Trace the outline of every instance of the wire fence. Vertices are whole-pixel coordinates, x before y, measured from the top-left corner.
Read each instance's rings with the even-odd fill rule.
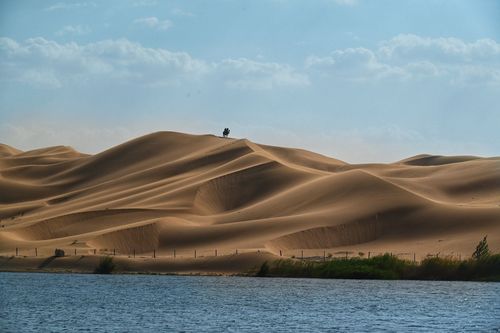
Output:
[[[355,258],[366,259],[387,254],[403,260],[418,262],[422,261],[424,259],[433,257],[450,259],[453,260],[461,260],[470,258],[471,257],[455,252],[451,252],[447,253],[443,252],[433,253],[411,252],[391,251],[358,251],[350,250],[328,249],[294,249],[290,250],[279,250],[279,256],[303,260],[317,261],[321,261],[343,259],[350,259]]]
[[[40,257],[63,256],[87,256],[91,255],[104,256],[119,256],[131,258],[166,258],[177,259],[218,257],[232,255],[237,255],[247,253],[270,252],[284,259],[288,258],[312,261],[320,261],[344,259],[359,258],[364,258],[368,259],[377,256],[388,254],[403,260],[418,262],[430,257],[434,257],[445,258],[453,260],[463,260],[471,257],[455,252],[445,253],[441,252],[437,253],[405,252],[389,251],[382,252],[378,251],[361,251],[330,249],[296,249],[278,250],[270,251],[266,249],[230,249],[226,248],[218,249],[174,249],[154,249],[146,251],[133,249],[125,251],[114,248],[99,249],[91,248],[62,247],[58,248],[41,247],[39,248],[17,248],[13,250],[0,252],[0,256],[13,257]]]

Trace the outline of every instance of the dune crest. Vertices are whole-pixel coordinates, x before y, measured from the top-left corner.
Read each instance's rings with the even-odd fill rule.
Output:
[[[0,144],[0,157],[7,157],[11,156],[16,155],[23,152],[10,146],[5,144]]]
[[[390,164],[352,164],[303,150],[262,145],[243,139],[229,139],[208,135],[191,135],[172,132],[156,132],[130,141],[95,155],[82,154],[69,147],[59,146],[23,152],[4,144],[0,145],[0,252],[12,251],[16,248],[71,247],[86,249],[116,249],[122,253],[157,251],[161,254],[176,249],[224,249],[265,248],[276,253],[282,250],[305,249],[343,249],[355,251],[386,251],[417,252],[422,255],[440,252],[471,253],[476,243],[487,233],[491,250],[500,251],[500,159],[469,156],[441,156],[421,155]]]

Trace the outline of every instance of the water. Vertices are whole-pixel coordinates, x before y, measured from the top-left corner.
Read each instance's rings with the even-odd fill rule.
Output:
[[[500,283],[442,282],[341,280],[244,278],[240,277],[201,277],[122,275],[101,276],[93,275],[18,273],[0,273],[0,332],[255,332],[371,332],[375,331],[396,332],[404,331],[419,332],[500,332]]]

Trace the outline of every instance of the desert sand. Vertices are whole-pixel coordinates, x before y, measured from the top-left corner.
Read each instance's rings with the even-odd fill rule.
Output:
[[[231,139],[208,135],[191,135],[172,132],[157,132],[127,142],[95,155],[82,154],[69,147],[59,146],[23,152],[4,144],[0,146],[0,254],[10,256],[18,249],[20,255],[33,256],[35,247],[39,257],[51,255],[55,248],[64,248],[67,254],[90,255],[114,251],[140,269],[139,256],[150,257],[154,250],[161,271],[235,272],[265,257],[300,256],[303,250],[309,255],[347,251],[352,255],[388,252],[422,258],[429,254],[470,256],[479,240],[487,234],[491,251],[500,252],[500,157],[448,156],[420,155],[388,164],[352,164],[300,149],[282,148],[253,143],[245,139]],[[195,248],[205,268],[188,266]],[[210,269],[212,259],[207,259],[216,248],[220,257]],[[241,256],[247,265],[236,266],[233,256]],[[174,248],[178,267],[171,264]],[[33,267],[40,267],[40,259],[33,259]],[[6,267],[8,260],[2,259],[0,266]],[[130,258],[134,252],[138,258]]]

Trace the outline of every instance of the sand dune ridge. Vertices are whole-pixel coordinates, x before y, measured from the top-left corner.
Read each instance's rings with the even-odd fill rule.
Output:
[[[58,146],[23,152],[5,144],[0,144],[0,251],[11,251],[15,248],[54,247],[113,248],[123,252],[169,251],[174,247],[179,249],[242,248],[265,248],[276,253],[288,249],[306,249],[397,250],[423,253],[441,252],[471,252],[477,241],[487,234],[493,251],[500,248],[500,157],[484,158],[473,156],[442,156],[420,155],[390,164],[352,164],[300,149],[284,148],[257,144],[245,139],[227,139],[209,135],[193,135],[171,132],[158,132],[137,138],[95,155],[81,154],[70,147]]]

